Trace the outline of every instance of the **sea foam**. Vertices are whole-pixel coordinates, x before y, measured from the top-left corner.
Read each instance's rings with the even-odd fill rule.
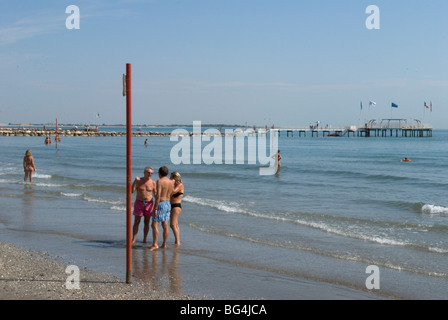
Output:
[[[448,207],[434,205],[426,204],[424,205],[423,205],[421,210],[423,214],[424,213],[431,214],[435,214],[448,215]]]

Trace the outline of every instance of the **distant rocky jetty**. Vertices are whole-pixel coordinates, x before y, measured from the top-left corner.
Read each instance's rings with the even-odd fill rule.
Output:
[[[126,131],[99,131],[97,128],[83,129],[71,128],[73,129],[57,129],[57,135],[61,137],[113,137],[126,136]],[[48,130],[32,128],[0,128],[0,136],[19,136],[42,137],[52,137],[56,136],[56,129],[50,129]],[[187,135],[192,136],[196,134],[190,132],[188,134],[180,132],[170,133],[172,132],[152,132],[136,131],[132,132],[132,136],[137,137],[172,136],[170,135],[185,136]],[[201,135],[213,136],[216,135],[230,136],[239,135],[238,131],[233,133],[202,133]]]
[[[74,128],[72,129],[58,129],[57,135],[63,137],[63,136],[86,137],[105,137],[126,136],[126,132],[104,131],[100,131],[96,129],[78,129]],[[0,128],[0,136],[24,136],[39,137],[56,136],[56,129],[48,130],[32,128]],[[132,132],[132,136],[170,136],[172,133],[148,132],[142,132]]]

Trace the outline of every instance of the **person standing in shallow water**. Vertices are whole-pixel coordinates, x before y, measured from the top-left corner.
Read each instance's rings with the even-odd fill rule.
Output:
[[[143,243],[146,243],[148,232],[149,234],[150,223],[150,219],[152,215],[154,207],[154,197],[156,190],[156,183],[151,179],[153,172],[152,167],[147,166],[144,171],[144,178],[136,177],[132,185],[132,193],[137,192],[136,199],[134,203],[134,216],[133,235],[132,244],[136,243],[136,238],[138,231],[140,222],[142,217],[144,217],[144,232]]]
[[[175,240],[174,246],[180,246],[180,232],[178,224],[178,218],[182,210],[181,202],[183,197],[184,191],[184,186],[181,179],[181,175],[177,172],[172,172],[170,178],[174,183],[174,188],[173,193],[170,199],[171,206],[170,221],[170,226],[173,231],[174,236]]]
[[[153,243],[150,249],[151,251],[159,249],[158,242],[159,231],[158,227],[160,221],[163,229],[163,242],[161,248],[166,248],[166,244],[168,239],[169,231],[169,224],[171,207],[170,200],[174,188],[173,183],[167,176],[169,172],[168,168],[165,166],[159,167],[159,179],[156,184],[156,194],[155,209],[153,215],[152,222],[151,226],[153,231]]]
[[[25,174],[24,179],[25,183],[27,180],[29,176],[29,181],[32,182],[32,178],[33,174],[36,170],[36,169],[33,156],[32,155],[32,151],[29,149],[27,149],[23,161],[23,166]]]
[[[277,172],[275,173],[279,173],[281,169],[281,161],[280,161],[282,158],[280,154],[280,150],[278,150],[276,154],[271,158],[273,158],[275,162],[274,161],[274,165],[277,169]]]

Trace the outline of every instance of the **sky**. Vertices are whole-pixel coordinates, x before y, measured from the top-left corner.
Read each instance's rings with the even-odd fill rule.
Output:
[[[319,121],[324,125],[337,126],[358,125],[372,119],[398,118],[410,121],[417,119],[436,128],[448,128],[448,1],[376,0],[165,0],[0,0],[0,124],[53,123],[57,117],[59,123],[102,124],[126,124],[126,100],[122,94],[122,77],[129,62],[132,67],[132,123],[138,125],[192,124],[193,122],[284,127],[302,127]],[[74,23],[72,12],[65,13],[69,4],[79,7],[79,29],[68,29],[65,22]],[[365,11],[371,5],[376,5],[378,12]],[[374,23],[379,29],[368,28],[365,22]],[[432,111],[424,107],[424,102],[433,104]],[[390,108],[394,102],[399,108]]]

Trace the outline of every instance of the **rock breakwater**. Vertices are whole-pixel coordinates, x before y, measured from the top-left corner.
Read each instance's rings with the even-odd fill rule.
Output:
[[[111,137],[126,136],[126,132],[104,131],[95,130],[65,129],[58,129],[57,135],[61,137],[67,136],[80,137]],[[0,136],[24,136],[39,137],[56,136],[56,130],[31,129],[29,128],[0,128]],[[172,133],[148,132],[133,132],[132,135],[135,136],[170,136]]]

